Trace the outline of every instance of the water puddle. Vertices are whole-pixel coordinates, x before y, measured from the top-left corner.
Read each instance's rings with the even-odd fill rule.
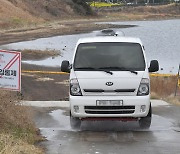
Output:
[[[56,56],[58,57],[52,57],[54,58],[51,57],[46,59],[40,60],[36,60],[38,61],[32,60],[22,61],[23,63],[37,65],[43,66],[54,67],[60,67],[62,61],[62,57],[60,56]]]
[[[83,121],[82,124],[81,129],[78,131],[94,131],[99,132],[108,131],[116,131],[114,132],[123,131],[153,131],[151,132],[158,131],[165,131],[174,130],[171,128],[175,128],[173,126],[173,120],[164,118],[160,116],[156,115],[153,115],[152,119],[152,123],[150,129],[146,130],[141,130],[138,125],[138,122],[129,122],[111,121]],[[57,130],[76,131],[74,130],[72,130],[70,126],[69,116],[66,115],[64,110],[62,110],[58,109],[60,110],[55,110],[49,113],[50,117],[55,121],[56,121],[56,125],[54,127],[52,126],[51,125],[50,129]],[[44,128],[41,128],[41,129],[45,129]],[[46,129],[48,129],[49,128],[45,128]]]
[[[118,153],[118,151],[111,150],[120,146],[122,147],[126,147],[134,145],[136,150],[138,149],[137,146],[141,147],[146,146],[154,148],[154,146],[158,146],[159,142],[161,145],[166,147],[168,144],[173,142],[173,146],[179,143],[177,136],[180,137],[180,133],[179,136],[175,130],[174,132],[172,125],[173,121],[162,117],[157,115],[153,115],[151,128],[148,130],[139,130],[137,123],[133,122],[117,122],[113,121],[93,122],[83,122],[81,130],[77,131],[70,129],[69,116],[66,115],[64,110],[59,109],[53,111],[49,114],[50,118],[56,123],[48,127],[47,122],[44,122],[44,127],[40,128],[42,135],[46,137],[48,141],[40,143],[48,149],[47,153],[63,153],[61,154],[71,153],[75,154],[82,153],[104,153],[108,151],[111,152]],[[111,149],[107,149],[108,146]],[[41,120],[46,120],[45,118]]]

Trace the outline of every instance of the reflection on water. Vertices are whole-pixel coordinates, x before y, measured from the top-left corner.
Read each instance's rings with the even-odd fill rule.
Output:
[[[164,70],[160,70],[159,73],[177,73],[178,66],[180,62],[180,42],[179,44],[180,36],[179,34],[180,30],[180,20],[179,19],[175,20],[171,20],[153,21],[140,21],[118,22],[113,22],[113,24],[121,24],[138,25],[137,27],[121,29],[124,33],[125,31],[126,36],[139,37],[145,45],[146,50],[146,54],[148,61],[155,59],[159,60],[160,66]],[[52,66],[59,66],[62,60],[66,59],[71,60],[72,59],[75,46],[78,39],[84,37],[96,35],[93,33],[89,33],[87,34],[83,34],[69,35],[61,36],[46,38],[38,39],[36,40],[10,44],[6,45],[0,47],[2,49],[12,49],[16,50],[21,49],[41,49],[39,50],[50,49],[61,50],[62,54],[62,57],[50,58],[40,61],[26,61],[26,63],[30,63],[39,65]]]
[[[39,127],[43,130],[57,130],[76,131],[85,131],[102,132],[111,131],[115,132],[128,131],[150,131],[154,132],[159,131],[168,131],[172,130],[173,132],[173,125],[174,121],[171,119],[166,118],[156,115],[153,114],[152,116],[152,120],[151,127],[148,129],[140,129],[138,122],[139,121],[134,121],[126,122],[109,120],[99,121],[82,121],[80,130],[75,130],[71,129],[70,124],[70,117],[64,114],[65,111],[60,109],[50,112],[49,114],[51,118],[45,119],[43,119],[47,122],[38,123],[38,127]],[[48,134],[44,135],[48,137],[50,134],[46,133]],[[49,125],[49,121],[51,121],[51,125]],[[161,121],[161,123],[158,122]]]

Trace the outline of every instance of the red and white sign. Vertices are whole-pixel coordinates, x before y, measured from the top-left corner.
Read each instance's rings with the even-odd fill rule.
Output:
[[[0,50],[0,88],[7,90],[20,91],[21,91],[21,52],[14,51],[10,51]]]

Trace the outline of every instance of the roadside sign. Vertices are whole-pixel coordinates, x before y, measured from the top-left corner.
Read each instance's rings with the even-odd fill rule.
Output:
[[[177,96],[178,88],[180,88],[180,63],[179,66],[177,77],[177,81],[175,91],[175,96]]]
[[[7,90],[20,91],[21,91],[21,52],[14,51],[10,51],[0,50],[0,88]]]

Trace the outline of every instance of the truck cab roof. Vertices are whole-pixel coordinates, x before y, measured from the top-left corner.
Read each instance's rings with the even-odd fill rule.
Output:
[[[132,43],[137,43],[142,45],[142,43],[140,39],[139,38],[129,37],[121,36],[123,37],[117,36],[97,36],[95,37],[83,38],[79,39],[78,43],[77,44],[85,43],[89,43],[102,42],[117,42]]]

